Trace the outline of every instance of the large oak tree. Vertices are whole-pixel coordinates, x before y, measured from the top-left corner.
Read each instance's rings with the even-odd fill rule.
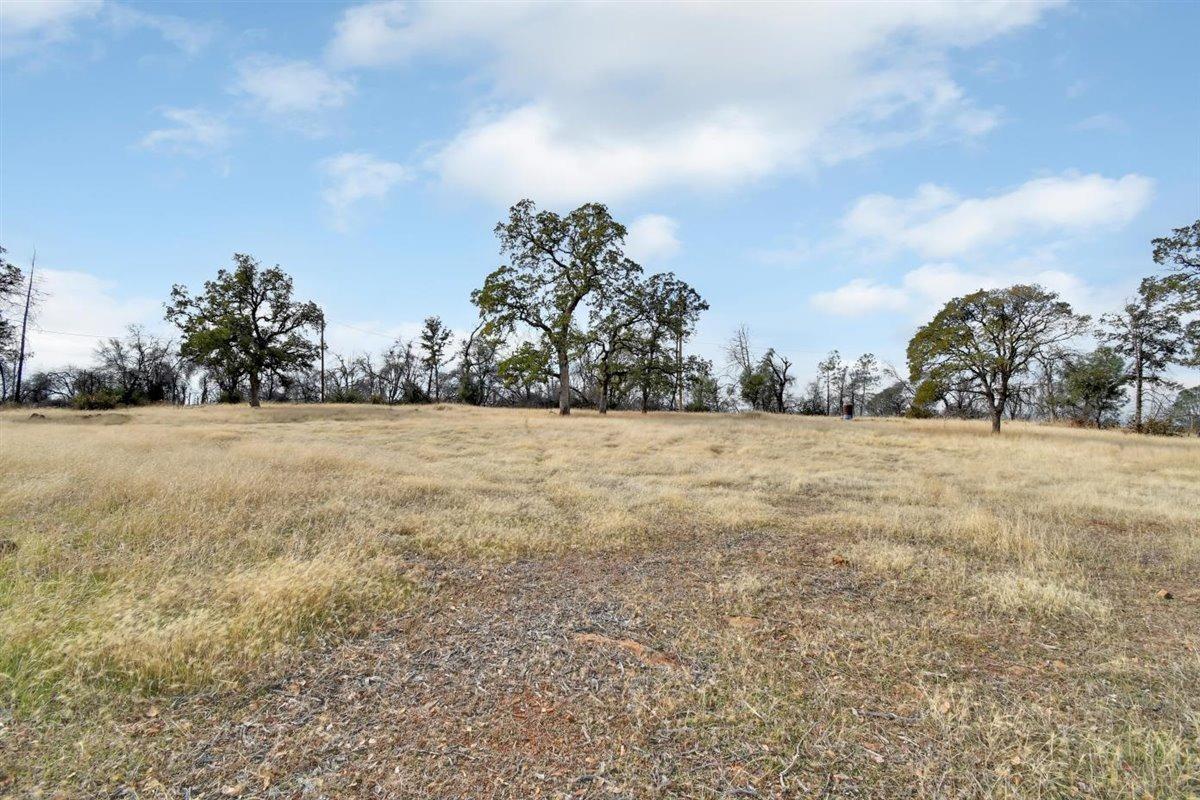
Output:
[[[945,386],[961,383],[986,399],[994,433],[1000,433],[1002,415],[1009,401],[1014,378],[1027,370],[1033,360],[1057,344],[1077,336],[1086,330],[1088,318],[1074,313],[1068,303],[1060,300],[1056,294],[1036,285],[1018,285],[1002,289],[981,290],[949,301],[933,320],[920,328],[909,343],[907,353],[912,382]]]
[[[261,382],[264,374],[308,367],[318,355],[319,347],[304,336],[304,328],[317,328],[322,322],[322,312],[314,302],[293,302],[293,280],[277,266],[265,269],[250,255],[235,254],[233,270],[220,269],[215,280],[206,281],[203,292],[192,296],[184,286],[175,285],[165,315],[182,331],[181,356],[228,376],[245,376],[249,384],[249,402],[252,407],[259,407]]]
[[[521,323],[541,333],[557,361],[559,414],[570,414],[570,361],[573,319],[582,302],[593,293],[619,294],[624,284],[632,284],[642,269],[623,254],[626,228],[613,219],[604,205],[592,203],[581,206],[564,217],[549,211],[538,211],[532,200],[523,200],[510,208],[509,218],[497,224],[495,231],[501,243],[501,253],[510,261],[489,274],[481,288],[472,293],[472,300],[492,330],[505,330]]]

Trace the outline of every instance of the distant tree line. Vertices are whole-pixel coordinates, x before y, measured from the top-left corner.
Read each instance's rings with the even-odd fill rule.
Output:
[[[1137,432],[1200,434],[1200,387],[1184,388],[1165,377],[1170,366],[1200,367],[1200,225],[1199,221],[1152,241],[1153,260],[1166,271],[1143,279],[1135,296],[1120,311],[1102,315],[1096,321],[1077,313],[1054,293],[1034,284],[982,290],[951,300],[912,337],[907,350],[908,372],[903,376],[868,353],[848,362],[836,349],[816,365],[816,377],[797,395],[793,362],[772,348],[756,353],[745,325],[737,330],[725,349],[735,379],[726,391],[737,403],[765,412],[835,415],[850,405],[855,413],[885,416],[986,418],[998,434],[1004,419],[1037,419],[1100,427],[1120,425],[1123,411],[1131,403],[1130,427]],[[1082,351],[1073,345],[1089,338],[1096,347]]]
[[[836,349],[815,365],[815,377],[799,387],[795,363],[777,348],[756,349],[746,326],[739,327],[726,345],[724,371],[686,349],[707,303],[695,289],[671,273],[648,274],[624,253],[626,230],[601,204],[585,204],[564,216],[522,201],[495,228],[503,261],[470,297],[480,316],[472,331],[455,334],[437,315],[426,318],[417,337],[397,340],[377,354],[350,355],[327,351],[324,312],[314,303],[295,300],[291,276],[241,253],[197,292],[175,285],[165,315],[179,330],[178,340],[155,336],[138,327],[98,344],[92,365],[20,374],[28,357],[23,334],[36,299],[32,277],[6,260],[0,247],[0,398],[9,402],[103,408],[144,403],[280,402],[403,403],[457,402],[476,405],[573,408],[698,411],[741,410],[835,416],[851,405],[856,415],[986,418],[997,433],[1004,419],[1038,419],[1101,427],[1120,425],[1128,407],[1130,428],[1146,432],[1198,432],[1200,387],[1184,389],[1165,378],[1170,366],[1200,367],[1200,220],[1152,242],[1152,258],[1163,271],[1145,278],[1124,308],[1091,321],[1044,287],[1024,285],[978,291],[949,301],[910,341],[904,373],[868,354],[846,359]]]

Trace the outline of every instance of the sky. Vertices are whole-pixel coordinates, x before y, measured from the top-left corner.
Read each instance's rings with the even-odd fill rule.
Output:
[[[803,378],[832,347],[851,357],[869,350],[902,369],[906,341],[947,299],[984,287],[1038,281],[1090,315],[1115,309],[1154,270],[1149,241],[1200,217],[1200,3],[547,3],[162,3],[4,0],[0,5],[0,244],[24,267],[35,250],[45,298],[31,342],[37,367],[87,363],[97,340],[137,323],[167,333],[161,312],[173,283],[197,288],[241,251],[293,274],[299,299],[315,299],[327,312],[331,348],[347,353],[378,351],[434,313],[460,331],[474,326],[469,294],[501,260],[492,228],[520,198],[563,213],[584,202],[603,202],[628,228],[627,252],[650,272],[672,270],[710,301],[692,348],[715,359],[736,325],[747,324],[758,347],[772,346],[794,360]]]

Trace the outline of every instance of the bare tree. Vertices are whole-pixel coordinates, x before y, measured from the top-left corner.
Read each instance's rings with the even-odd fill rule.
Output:
[[[31,311],[34,301],[34,287],[36,264],[36,248],[31,258],[25,298],[16,364],[13,398],[15,403],[20,404],[23,373],[26,356],[27,333]]]

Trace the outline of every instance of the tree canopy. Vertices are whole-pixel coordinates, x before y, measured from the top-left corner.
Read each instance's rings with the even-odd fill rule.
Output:
[[[319,353],[319,347],[304,336],[304,329],[319,326],[323,314],[315,303],[292,301],[293,280],[277,266],[264,269],[251,255],[235,254],[233,270],[220,269],[215,280],[206,281],[203,292],[193,295],[183,285],[174,286],[165,316],[177,325],[182,333],[181,354],[196,363],[234,377],[246,376],[249,384],[249,404],[256,408],[259,404],[262,375],[310,365]]]
[[[1165,277],[1154,279],[1172,299],[1171,308],[1177,315],[1200,314],[1200,219],[1187,226],[1175,229],[1170,236],[1157,238],[1152,241],[1154,262],[1167,267],[1171,272]],[[1179,334],[1181,349],[1188,353],[1183,363],[1190,366],[1200,366],[1200,315],[1181,326]]]
[[[592,293],[612,295],[633,290],[632,282],[641,272],[641,267],[624,255],[625,227],[614,220],[604,205],[596,203],[585,204],[564,216],[537,208],[531,200],[522,200],[511,208],[508,219],[497,224],[495,232],[509,263],[494,270],[471,298],[492,329],[508,329],[519,323],[538,330],[545,338],[557,360],[559,384],[558,395],[560,414],[570,414],[570,355],[572,322],[579,305]]]
[[[908,344],[907,353],[911,381],[944,386],[960,383],[985,398],[991,418],[993,433],[1000,433],[1002,415],[1008,402],[1014,376],[1021,374],[1039,354],[1056,344],[1072,338],[1086,330],[1088,318],[1077,314],[1056,294],[1036,285],[1018,285],[1002,289],[984,289],[949,301],[933,320],[920,328]]]

